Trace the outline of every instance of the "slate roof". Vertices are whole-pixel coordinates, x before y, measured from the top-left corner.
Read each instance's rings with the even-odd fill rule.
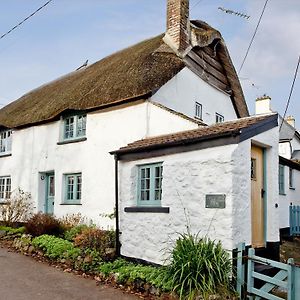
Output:
[[[119,104],[128,101],[133,101],[137,98],[147,99],[186,66],[185,62],[169,49],[163,41],[163,35],[159,35],[111,55],[85,68],[78,70],[38,88],[32,91],[6,106],[0,110],[0,126],[11,128],[24,127],[57,119],[64,111],[73,110],[90,110]],[[225,46],[223,53],[225,68],[232,71],[228,75],[234,83],[232,87],[234,96],[232,101],[240,117],[248,115],[247,106],[236,74]],[[197,26],[204,26],[199,29],[199,34],[205,36],[204,40],[220,39],[220,34],[211,27],[200,22]]]
[[[217,139],[219,138],[236,136],[244,134],[247,135],[251,129],[253,135],[260,133],[261,129],[264,131],[278,125],[277,118],[278,118],[277,114],[271,114],[269,115],[265,115],[243,118],[222,123],[218,123],[210,126],[204,126],[197,129],[178,132],[176,133],[151,137],[136,141],[125,146],[116,151],[111,152],[111,154],[123,154],[127,153],[149,151],[157,149],[198,143],[209,140]]]

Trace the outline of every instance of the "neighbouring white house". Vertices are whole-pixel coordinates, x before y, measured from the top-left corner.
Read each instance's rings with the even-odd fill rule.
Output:
[[[278,163],[273,163],[278,161],[278,117],[276,113],[260,116],[250,117],[176,133],[146,138],[129,144],[114,152],[118,171],[116,181],[118,202],[121,255],[163,265],[167,261],[173,245],[179,234],[189,232],[221,241],[225,249],[233,251],[241,241],[248,245],[259,249],[261,254],[275,259],[279,259],[279,224],[277,204],[279,200],[278,187]]]
[[[289,116],[284,119],[279,115],[279,127],[278,125],[279,133],[279,170],[278,176],[279,196],[278,203],[275,204],[278,208],[280,231],[282,236],[289,235],[290,220],[289,209],[291,205],[300,205],[300,188],[299,184],[300,180],[300,135],[295,126],[295,117]],[[272,112],[271,103],[271,98],[268,96],[264,96],[256,99],[256,114],[258,115]]]
[[[80,212],[90,220],[105,227],[115,223],[101,215],[114,212],[115,202],[115,162],[109,152],[133,141],[153,136],[198,128],[197,127],[247,117],[248,111],[239,81],[224,41],[220,33],[202,21],[189,21],[189,0],[167,0],[167,29],[165,33],[113,54],[89,66],[80,69],[31,91],[0,110],[0,202],[5,204],[11,193],[18,188],[31,193],[37,211],[54,214],[59,217],[68,214]]]

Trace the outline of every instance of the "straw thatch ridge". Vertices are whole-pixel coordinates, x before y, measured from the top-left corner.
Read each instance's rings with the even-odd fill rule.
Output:
[[[14,128],[25,127],[38,124],[57,119],[64,112],[70,110],[88,111],[139,99],[149,97],[172,78],[186,66],[185,61],[177,56],[162,40],[163,34],[149,39],[107,57],[85,68],[71,73],[36,89],[23,96],[0,110],[0,127]],[[235,71],[224,43],[223,57],[224,64],[233,92],[232,101],[239,117],[248,115],[247,106]],[[202,26],[200,34],[204,35],[206,42],[222,36],[206,23],[206,27],[201,23],[193,23]]]

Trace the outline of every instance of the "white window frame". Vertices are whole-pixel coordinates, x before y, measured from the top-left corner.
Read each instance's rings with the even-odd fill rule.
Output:
[[[224,120],[224,116],[216,112],[215,117],[216,115],[216,123],[223,123],[225,119]]]
[[[71,173],[69,174],[64,174],[64,202],[62,203],[69,204],[79,204],[81,203],[82,195],[82,173]],[[74,180],[73,181],[73,186],[72,190],[69,189],[70,185],[70,179]]]
[[[11,196],[11,176],[0,176],[0,202],[5,202],[9,200]]]
[[[3,155],[10,154],[12,149],[12,130],[3,130],[1,131],[0,132],[0,156]]]
[[[70,141],[79,139],[87,137],[86,136],[86,131],[87,115],[85,114],[80,114],[78,115],[70,115],[63,118],[63,121],[61,139],[63,141]],[[68,124],[69,120],[70,122],[72,119],[72,125]],[[72,134],[69,133],[72,132]]]
[[[195,118],[202,120],[202,112],[203,114],[202,109],[202,104],[196,101],[195,104]]]

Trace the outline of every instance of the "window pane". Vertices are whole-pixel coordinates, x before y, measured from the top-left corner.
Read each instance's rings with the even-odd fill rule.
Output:
[[[86,116],[78,116],[77,121],[77,136],[85,136],[86,134]]]
[[[78,175],[77,178],[77,192],[76,199],[79,200],[81,199],[81,191],[82,183],[82,179],[81,175]]]
[[[7,199],[9,199],[11,195],[11,178],[8,177],[6,180],[5,197]]]
[[[5,184],[5,180],[4,178],[0,178],[0,199],[4,199]]]
[[[74,136],[74,117],[70,117],[70,118],[65,119],[65,130],[64,135],[66,139],[71,138],[75,137]]]
[[[0,153],[9,152],[11,151],[11,130],[7,130],[9,131],[2,131],[0,134]]]
[[[11,178],[9,177],[0,177],[0,199],[5,200],[10,198],[11,194]]]
[[[67,199],[70,200],[74,199],[74,176],[68,176],[67,179]]]

